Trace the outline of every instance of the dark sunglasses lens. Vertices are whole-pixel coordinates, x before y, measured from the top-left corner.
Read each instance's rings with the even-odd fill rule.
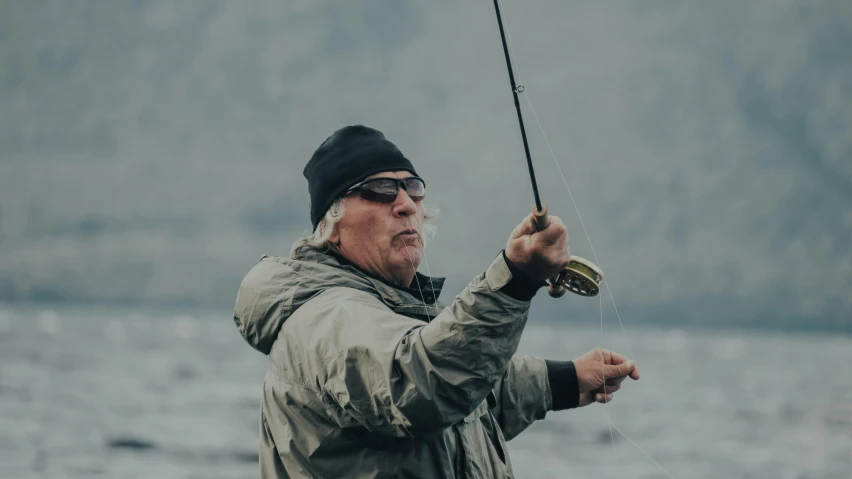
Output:
[[[361,197],[367,200],[383,203],[392,203],[396,200],[398,193],[398,184],[396,180],[388,179],[376,179],[365,183],[360,187],[361,193]],[[425,184],[420,178],[410,178],[405,180],[405,189],[410,198],[415,202],[422,201],[425,196]]]
[[[424,182],[418,178],[411,178],[406,180],[405,184],[406,186],[406,191],[409,196],[415,202],[423,200],[426,194]]]
[[[361,187],[361,197],[367,200],[383,203],[390,203],[394,202],[397,196],[398,190],[396,183],[391,180],[378,179],[364,183]]]

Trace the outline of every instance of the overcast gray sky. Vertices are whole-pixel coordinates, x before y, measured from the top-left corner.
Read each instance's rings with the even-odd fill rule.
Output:
[[[511,229],[530,211],[533,200],[492,2],[402,1],[80,1],[3,1],[0,10],[0,301],[187,303],[226,308],[232,305],[240,279],[262,254],[287,255],[291,242],[309,227],[307,185],[300,171],[315,148],[335,129],[356,122],[379,128],[415,162],[442,214],[426,256],[431,274],[449,277],[443,300],[448,301],[501,250]],[[844,0],[801,2],[770,0],[587,2],[511,0],[503,4],[520,76],[555,152],[621,311],[641,320],[717,322],[782,321],[786,323],[852,325],[852,3]],[[524,113],[543,199],[570,227],[572,253],[593,257],[576,212],[529,108]],[[535,300],[540,311],[597,306],[599,301],[574,298],[555,301],[543,294]]]

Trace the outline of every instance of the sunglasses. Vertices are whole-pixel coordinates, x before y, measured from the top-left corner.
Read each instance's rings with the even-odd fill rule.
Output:
[[[410,198],[415,202],[419,202],[423,200],[426,193],[424,180],[418,177],[409,177],[404,179],[388,178],[378,178],[365,181],[354,186],[347,190],[346,194],[353,192],[360,192],[361,198],[370,201],[389,204],[395,201],[398,195],[399,188],[404,189]]]

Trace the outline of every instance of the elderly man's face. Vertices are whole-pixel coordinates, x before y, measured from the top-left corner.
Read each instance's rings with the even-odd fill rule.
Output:
[[[399,190],[396,200],[390,204],[384,204],[363,199],[357,193],[348,195],[344,200],[345,215],[338,223],[330,240],[336,244],[345,257],[367,272],[401,286],[409,286],[423,257],[422,227],[424,214],[422,203],[413,201],[403,188]],[[369,178],[404,178],[412,176],[411,172],[399,171],[378,173]]]

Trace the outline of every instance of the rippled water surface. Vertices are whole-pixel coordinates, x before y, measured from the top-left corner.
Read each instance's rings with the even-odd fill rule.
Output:
[[[569,360],[600,344],[637,358],[642,380],[625,385],[612,404],[550,414],[508,445],[518,477],[551,478],[669,478],[661,467],[677,478],[852,478],[852,338],[784,333],[627,328],[626,338],[619,328],[600,331],[592,318],[588,328],[537,323],[532,318],[519,353]],[[259,396],[265,365],[264,357],[244,344],[228,315],[155,313],[132,310],[99,311],[0,308],[0,478],[257,478],[256,451]]]

